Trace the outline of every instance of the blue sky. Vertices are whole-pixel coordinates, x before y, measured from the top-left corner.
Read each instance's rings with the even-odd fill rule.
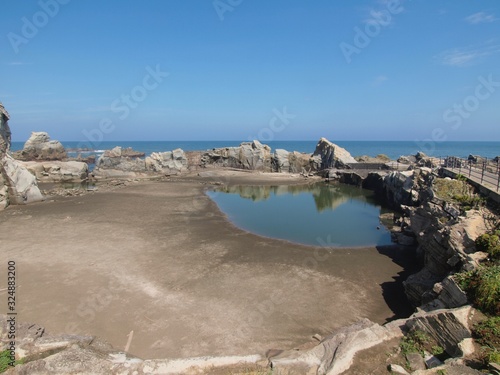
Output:
[[[444,0],[440,1],[406,0],[337,1],[329,0],[106,0],[4,1],[0,29],[0,99],[10,113],[14,141],[26,141],[31,131],[47,131],[55,140],[246,140],[251,137],[266,140],[316,140],[322,136],[334,140],[500,140],[500,3],[496,0]]]

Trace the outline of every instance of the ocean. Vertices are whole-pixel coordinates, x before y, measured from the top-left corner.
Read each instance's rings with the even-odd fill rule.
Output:
[[[438,142],[421,144],[411,141],[332,141],[346,149],[354,156],[368,155],[372,157],[382,153],[395,160],[402,155],[410,155],[421,151],[430,156],[439,157],[454,156],[466,158],[469,154],[478,155],[489,158],[500,156],[500,142],[479,142],[475,141],[453,142]],[[243,141],[104,141],[92,145],[92,152],[100,154],[107,149],[111,149],[116,146],[131,147],[135,150],[143,152],[148,155],[154,152],[162,152],[180,148],[186,151],[202,151],[216,148],[237,146]],[[273,150],[278,149],[310,153],[314,152],[317,141],[273,141],[261,143],[269,145]],[[63,145],[68,149],[89,147],[90,143],[74,141],[62,141]],[[12,142],[12,151],[23,149],[24,142]]]

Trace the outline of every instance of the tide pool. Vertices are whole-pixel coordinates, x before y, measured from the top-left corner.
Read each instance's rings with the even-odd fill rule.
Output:
[[[350,186],[339,184],[316,183],[316,184],[293,186],[234,186],[208,191],[208,195],[237,227],[262,236],[286,240],[302,244],[333,247],[355,247],[391,245],[391,233],[379,222],[379,216],[383,208],[376,202],[373,192]]]

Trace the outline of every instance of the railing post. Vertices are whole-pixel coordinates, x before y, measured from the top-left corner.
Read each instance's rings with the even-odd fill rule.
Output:
[[[483,163],[482,170],[481,179],[481,183],[483,183],[485,168],[486,168],[484,162]]]

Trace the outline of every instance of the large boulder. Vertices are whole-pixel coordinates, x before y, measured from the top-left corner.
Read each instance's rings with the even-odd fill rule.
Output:
[[[1,167],[5,185],[6,185],[8,193],[8,204],[26,204],[36,202],[43,200],[43,196],[38,187],[36,177],[27,170],[22,163],[12,158],[7,154],[1,162]]]
[[[4,209],[10,204],[24,204],[43,200],[43,197],[38,187],[36,179],[33,175],[26,170],[22,164],[8,155],[11,143],[11,132],[8,124],[9,114],[0,102],[0,210]]]
[[[8,113],[5,109],[1,102],[0,105],[0,159],[9,151],[11,142],[11,132],[8,123],[10,117]]]
[[[176,150],[159,153],[152,153],[145,161],[146,169],[152,172],[169,174],[182,172],[188,168],[188,161],[184,152],[182,149],[176,149]]]
[[[438,310],[428,313],[422,312],[414,314],[405,324],[410,329],[423,331],[429,335],[452,357],[459,357],[463,355],[462,349],[459,344],[465,339],[471,338],[471,329],[470,325],[471,319],[471,314],[474,314],[474,310],[470,305],[455,309],[443,310]]]
[[[313,168],[313,160],[311,154],[296,152],[298,151],[289,152],[283,149],[276,149],[272,156],[272,163],[274,172],[296,173],[301,173],[310,172]]]
[[[237,168],[240,169],[265,171],[269,172],[272,170],[271,149],[269,146],[261,144],[257,139],[252,142],[247,142],[241,143],[239,147],[231,147],[215,149],[204,154],[201,159],[202,166],[208,166],[213,165],[221,167]]]
[[[63,145],[58,140],[50,140],[49,135],[45,132],[33,132],[25,144],[22,150],[14,153],[14,158],[24,161],[45,160],[43,161],[58,160],[62,160],[67,158],[67,154]]]
[[[289,157],[290,153],[286,150],[282,149],[276,149],[275,153],[273,155],[273,162],[274,168],[276,172],[288,172],[290,169],[290,162]]]
[[[97,161],[94,169],[91,175],[97,179],[126,178],[137,178],[146,177],[146,164],[144,159],[136,157],[131,157],[127,156],[128,152],[124,154],[121,147],[116,147],[111,150],[106,150]]]
[[[36,177],[38,181],[45,182],[81,182],[87,180],[89,169],[87,164],[83,162],[71,161],[64,162],[60,161],[50,161],[40,162],[30,161],[21,163]]]
[[[321,161],[319,166],[316,168],[319,170],[323,170],[327,169],[336,168],[342,169],[349,168],[349,164],[358,163],[351,155],[348,151],[324,138],[321,138],[317,145],[313,156],[319,156]]]

